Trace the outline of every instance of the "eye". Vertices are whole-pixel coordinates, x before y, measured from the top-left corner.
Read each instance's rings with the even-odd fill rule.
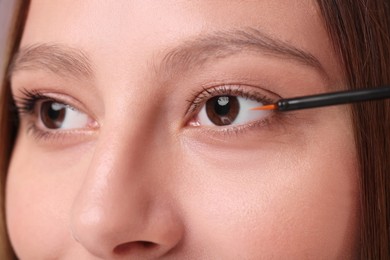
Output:
[[[260,121],[265,119],[273,112],[267,111],[255,111],[250,109],[254,107],[263,105],[263,103],[246,97],[235,96],[231,95],[220,95],[209,98],[202,107],[197,117],[196,121],[193,125],[225,126],[234,124],[235,125],[241,125],[249,123],[255,121]]]
[[[90,120],[89,116],[68,105],[54,101],[50,100],[40,101],[37,105],[39,125],[41,125],[45,128],[54,130],[58,129],[61,130],[74,129],[78,129],[87,127],[91,120]]]

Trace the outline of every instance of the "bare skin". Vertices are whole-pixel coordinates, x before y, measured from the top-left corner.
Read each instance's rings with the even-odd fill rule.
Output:
[[[356,157],[349,113],[346,106],[333,107],[281,114],[240,109],[241,123],[219,126],[211,124],[201,111],[212,96],[246,96],[239,102],[265,103],[279,98],[319,93],[343,87],[342,73],[314,1],[144,1],[86,1],[33,1],[12,77],[12,91],[16,101],[25,98],[25,92],[40,93],[40,100],[34,103],[31,113],[22,113],[20,127],[7,180],[6,206],[7,224],[12,244],[20,259],[151,259],[160,258],[185,259],[346,259],[355,257],[358,229],[358,201]],[[59,106],[68,114],[55,128],[47,129],[54,119],[44,112],[55,111]]]

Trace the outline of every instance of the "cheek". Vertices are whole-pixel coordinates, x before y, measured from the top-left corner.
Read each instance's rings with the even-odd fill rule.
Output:
[[[286,140],[279,142],[262,142],[261,148],[235,151],[224,148],[219,151],[207,147],[184,145],[181,159],[170,162],[175,165],[175,177],[171,181],[171,192],[176,194],[178,206],[183,213],[183,220],[186,224],[186,249],[202,251],[211,258],[258,258],[308,258],[343,259],[351,254],[356,235],[358,206],[357,175],[352,137],[344,134],[350,130],[331,126],[315,130],[315,135],[303,134],[301,138],[286,136]],[[15,148],[7,182],[6,207],[7,223],[12,243],[19,257],[23,259],[37,259],[47,256],[51,258],[62,258],[70,248],[79,248],[73,239],[69,227],[70,208],[83,182],[92,154],[84,151],[94,151],[88,147],[74,147],[78,150],[65,150],[58,153],[41,151],[22,136]],[[34,157],[29,151],[35,150]],[[332,137],[325,140],[323,136]]]
[[[69,228],[69,217],[71,205],[82,181],[82,176],[83,160],[76,160],[72,151],[61,153],[61,158],[57,158],[55,153],[46,152],[48,153],[39,152],[36,147],[30,146],[29,141],[24,140],[22,136],[18,143],[24,143],[15,147],[7,179],[6,196],[6,209],[7,225],[12,245],[18,255],[21,259],[38,259],[44,256],[50,258],[57,258],[62,255],[73,241]],[[27,151],[33,151],[35,149],[36,153],[32,154]],[[67,158],[65,162],[62,158]],[[69,161],[73,161],[72,165]]]
[[[334,138],[323,140],[321,131],[317,131],[316,136],[307,135],[307,139],[296,139],[300,145],[291,145],[295,142],[277,143],[263,142],[261,149],[249,151],[244,150],[221,153],[213,149],[194,147],[190,147],[186,161],[190,165],[186,169],[194,169],[191,173],[191,190],[187,203],[192,206],[188,210],[188,217],[198,229],[192,229],[193,237],[204,238],[194,244],[200,243],[218,256],[237,257],[257,256],[263,258],[272,258],[276,256],[283,258],[315,258],[322,257],[326,259],[343,258],[353,254],[358,220],[358,198],[356,161],[352,137],[327,131],[327,135]]]
[[[43,255],[44,249],[48,255],[51,251],[56,256],[63,246],[64,238],[68,235],[63,232],[64,219],[66,208],[66,203],[63,199],[64,194],[61,187],[54,189],[46,178],[37,183],[34,176],[42,172],[44,168],[35,167],[34,165],[21,163],[16,157],[8,174],[6,201],[7,223],[12,244],[17,253],[20,258],[32,258]],[[25,255],[26,251],[29,254]],[[29,167],[22,167],[24,165]],[[58,203],[60,201],[65,203]]]

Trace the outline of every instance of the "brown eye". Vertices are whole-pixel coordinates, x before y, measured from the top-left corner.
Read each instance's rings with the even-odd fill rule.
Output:
[[[217,96],[210,99],[206,102],[206,112],[209,119],[213,124],[220,126],[226,125],[230,125],[236,118],[239,112],[240,106],[236,96]]]
[[[37,108],[39,112],[39,120],[41,124],[44,128],[56,130],[57,129],[79,129],[88,127],[91,121],[87,115],[68,105],[54,101],[46,100],[39,103]]]
[[[66,105],[51,101],[43,101],[41,105],[40,116],[41,114],[41,120],[44,126],[49,129],[57,129],[61,127],[65,118],[66,112]]]
[[[205,125],[212,126],[243,125],[255,121],[259,121],[263,120],[269,116],[272,112],[268,111],[252,110],[250,109],[252,108],[263,105],[263,103],[255,100],[243,97],[238,96],[226,95],[222,95],[209,98],[203,106],[194,120],[195,120],[192,125],[197,126]]]

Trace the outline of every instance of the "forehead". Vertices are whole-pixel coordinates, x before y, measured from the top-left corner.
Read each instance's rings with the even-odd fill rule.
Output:
[[[109,59],[119,67],[123,60],[123,52],[135,62],[140,62],[155,56],[174,46],[195,36],[217,31],[225,31],[243,28],[255,28],[268,35],[307,51],[317,58],[331,75],[334,68],[334,59],[328,54],[331,50],[328,38],[315,2],[308,0],[289,0],[225,1],[221,0],[207,1],[185,1],[181,0],[151,1],[140,0],[136,1],[102,1],[88,0],[82,1],[68,0],[60,3],[52,1],[33,1],[31,7],[22,41],[22,46],[45,42],[53,43],[62,43],[85,50],[95,56],[94,60],[103,62]]]
[[[114,42],[119,44],[123,41],[136,41],[144,44],[158,38],[160,44],[190,35],[201,33],[205,31],[226,29],[230,28],[255,27],[269,34],[278,36],[283,40],[299,43],[303,47],[308,46],[306,36],[316,35],[323,30],[315,4],[311,1],[302,0],[246,1],[148,1],[125,1],[121,0],[115,1],[82,1],[68,0],[60,3],[52,1],[32,1],[28,22],[23,41],[54,40],[82,44],[87,40],[90,44],[96,39],[100,44]]]

